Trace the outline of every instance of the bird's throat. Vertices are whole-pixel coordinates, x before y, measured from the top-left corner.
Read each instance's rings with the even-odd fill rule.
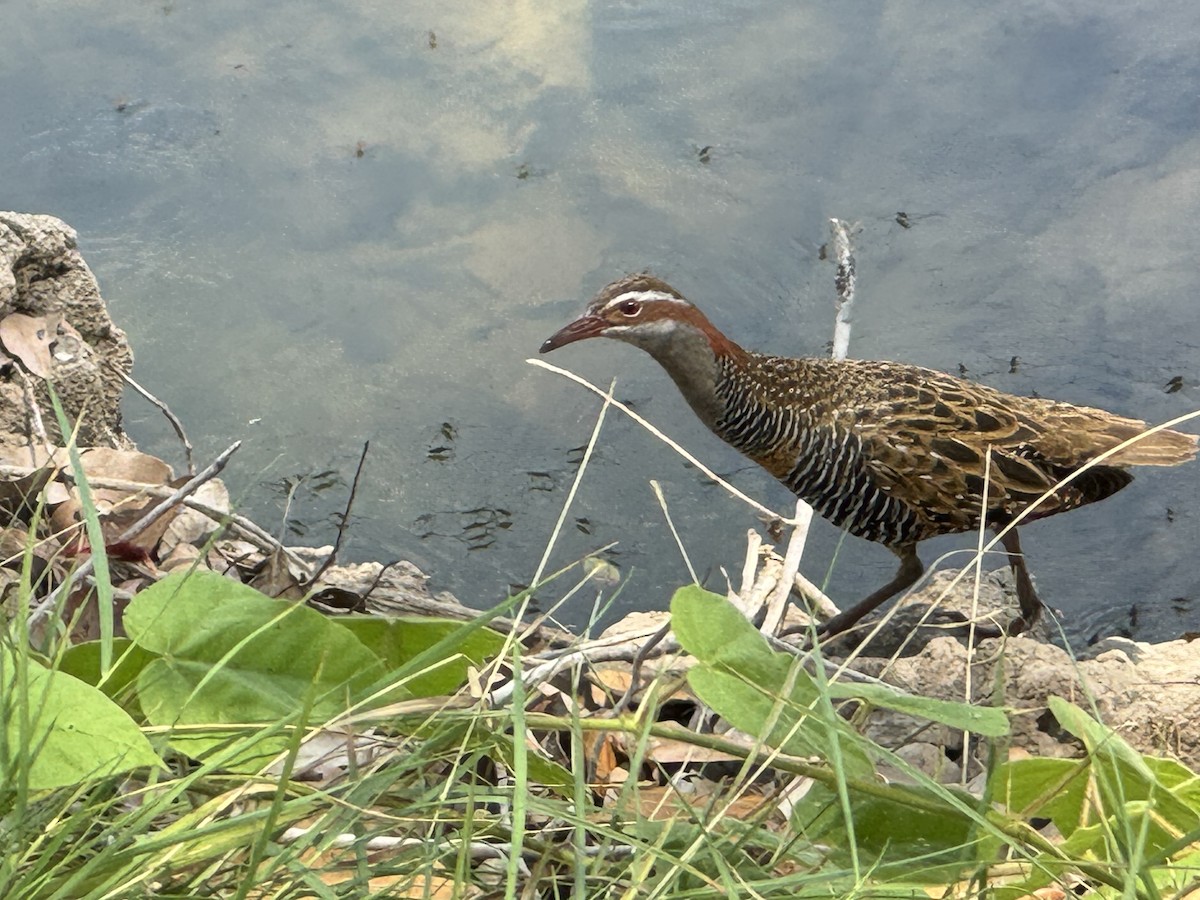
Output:
[[[681,329],[659,344],[645,348],[669,374],[692,409],[705,425],[713,429],[725,411],[725,402],[718,394],[717,385],[722,372],[717,350],[724,348],[714,347],[707,334],[697,328]]]

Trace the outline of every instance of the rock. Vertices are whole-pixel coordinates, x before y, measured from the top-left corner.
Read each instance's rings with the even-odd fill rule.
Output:
[[[1045,624],[1028,634],[979,642],[973,654],[968,651],[962,622],[936,627],[928,623],[937,617],[950,619],[974,613],[981,620],[1003,624],[1017,607],[1007,568],[986,574],[980,581],[977,607],[972,572],[968,572],[952,587],[957,571],[937,572],[924,589],[902,600],[878,636],[863,646],[851,664],[853,670],[881,679],[913,695],[1004,707],[1011,711],[1011,748],[1038,756],[1073,757],[1084,752],[1081,743],[1059,727],[1047,704],[1056,695],[1084,708],[1117,731],[1139,751],[1150,755],[1175,757],[1194,769],[1200,768],[1200,723],[1194,713],[1200,706],[1200,655],[1187,640],[1152,645],[1114,637],[1087,649],[1089,658],[1075,658],[1066,650],[1048,642]],[[867,718],[866,735],[893,751],[923,743],[942,749],[941,756],[921,749],[904,751],[931,776],[945,769],[945,760],[964,761],[972,778],[982,767],[977,748],[963,748],[963,732],[922,719],[877,709]],[[847,656],[852,642],[831,642],[829,654]],[[970,659],[970,692],[967,676]]]
[[[40,438],[39,428],[52,443],[63,442],[50,402],[46,376],[52,378],[66,413],[73,421],[82,417],[77,441],[80,446],[127,448],[133,446],[122,430],[119,405],[124,375],[132,370],[133,357],[125,333],[111,321],[94,277],[78,250],[75,231],[56,217],[0,211],[0,335],[8,357],[0,361],[0,442],[23,445]]]
[[[218,521],[190,507],[183,507],[168,525],[159,549],[159,554],[170,555],[176,547],[183,545],[201,546],[222,527]],[[230,500],[227,488],[219,478],[201,485],[192,498],[221,513],[229,514],[231,510]]]
[[[1065,649],[1022,636],[982,642],[971,667],[971,702],[1008,707],[1012,712],[1012,746],[1038,756],[1073,757],[1082,754],[1082,745],[1060,728],[1048,708],[1048,698],[1056,695],[1083,707],[1114,729],[1141,753],[1177,758],[1193,769],[1200,768],[1200,728],[1194,711],[1200,707],[1200,656],[1189,642],[1177,641],[1160,644],[1138,644],[1137,661],[1119,650],[1109,650],[1096,659],[1074,660]],[[861,659],[854,667],[914,694],[959,702],[966,699],[967,647],[951,637],[932,639],[918,655],[894,660]],[[917,739],[944,747],[957,759],[962,752],[962,732],[907,716],[877,709],[868,719],[867,735],[893,750]]]
[[[961,779],[961,766],[947,755],[947,748],[933,743],[915,741],[896,748],[896,755],[906,763],[941,784],[958,784]],[[880,765],[880,771],[888,780],[909,783],[918,781],[898,767],[885,762]]]
[[[982,573],[980,578],[977,597],[973,570],[961,574],[956,570],[941,570],[931,574],[924,587],[901,599],[894,608],[869,618],[850,634],[831,640],[827,652],[834,656],[845,656],[861,643],[860,655],[880,657],[909,656],[919,653],[933,639],[950,635],[965,641],[970,633],[968,622],[972,619],[981,626],[1005,629],[1017,615],[1019,606],[1009,567]],[[1043,640],[1049,639],[1048,624],[1045,616],[1027,633]],[[881,619],[887,621],[879,633],[864,643],[859,638],[870,633]]]

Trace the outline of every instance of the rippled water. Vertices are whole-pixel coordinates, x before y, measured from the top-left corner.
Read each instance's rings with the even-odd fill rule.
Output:
[[[330,540],[362,440],[373,440],[347,556],[414,558],[466,602],[482,606],[531,577],[599,410],[594,397],[523,362],[607,280],[646,266],[685,291],[743,345],[781,353],[821,353],[830,334],[832,268],[816,258],[830,215],[858,221],[860,292],[851,353],[957,370],[1013,393],[1038,393],[1160,421],[1200,407],[1200,304],[1197,223],[1200,219],[1200,6],[1159,0],[1141,4],[936,2],[805,6],[789,3],[150,3],[34,4],[0,28],[0,207],[57,214],[70,222],[139,358],[135,375],[174,407],[204,455],[245,438],[229,480],[251,514],[279,522],[283,495],[299,479],[294,528],[316,543]],[[1066,611],[1074,636],[1124,627],[1145,638],[1199,628],[1200,468],[1148,472],[1112,501],[1028,528],[1024,540],[1045,599]],[[692,559],[700,571],[739,570],[745,531],[757,521],[619,415],[608,421],[553,564],[619,540],[611,557],[630,579],[616,606],[659,607],[688,575],[647,483],[659,479]],[[603,384],[618,376],[617,393],[751,492],[784,509],[788,495],[705,432],[649,358],[613,343],[575,346],[552,357]],[[850,600],[890,575],[889,552],[849,539],[838,557],[830,590]],[[130,400],[128,429],[145,449],[179,459],[171,432],[155,413]],[[824,525],[813,536],[806,570],[821,579],[839,536]],[[592,604],[592,592],[573,598],[564,617],[579,622]],[[970,540],[930,545],[927,560]]]

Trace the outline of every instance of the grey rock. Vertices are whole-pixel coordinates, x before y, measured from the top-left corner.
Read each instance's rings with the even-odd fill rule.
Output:
[[[49,338],[49,373],[69,418],[81,421],[77,438],[78,445],[129,448],[133,446],[122,430],[119,403],[123,387],[123,375],[132,371],[133,355],[124,332],[111,321],[94,276],[78,251],[75,231],[59,219],[49,216],[0,211],[0,321],[13,314],[45,318],[56,326]],[[25,445],[38,436],[39,422],[50,442],[63,442],[50,402],[47,380],[10,358],[0,370],[0,443]]]

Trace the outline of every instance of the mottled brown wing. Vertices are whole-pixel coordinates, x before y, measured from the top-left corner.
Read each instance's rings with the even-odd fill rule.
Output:
[[[1042,452],[1045,425],[1022,410],[1024,400],[932,370],[893,366],[885,394],[861,405],[841,411],[839,423],[859,434],[868,468],[879,487],[912,505],[922,518],[941,529],[965,531],[977,527],[984,499],[991,514],[1015,516],[1057,484],[1062,474],[1078,466],[1081,461],[1065,454],[1054,460]],[[1080,490],[1066,488],[1044,501],[1035,515],[1040,518],[1087,502]],[[986,455],[990,447],[990,471]]]

